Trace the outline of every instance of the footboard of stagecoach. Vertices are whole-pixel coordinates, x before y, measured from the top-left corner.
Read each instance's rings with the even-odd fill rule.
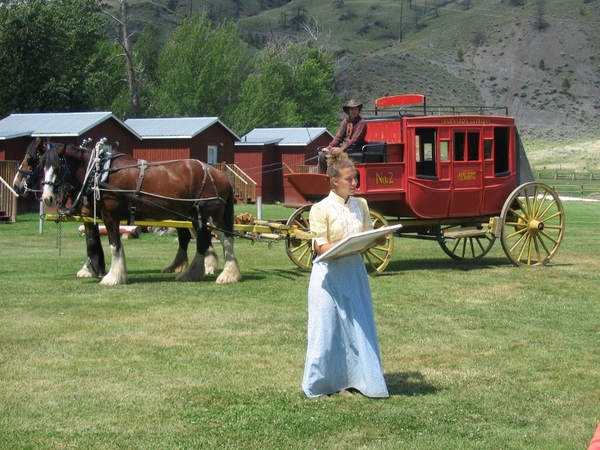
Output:
[[[285,194],[285,205],[297,205],[318,202],[327,196],[331,188],[326,174],[316,173],[293,173],[289,174],[284,174],[284,178],[293,189],[293,193],[287,188]]]

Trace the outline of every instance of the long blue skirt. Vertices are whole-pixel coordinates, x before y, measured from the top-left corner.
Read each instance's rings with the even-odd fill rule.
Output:
[[[371,294],[368,277],[361,254],[356,254],[313,264],[308,291],[308,341],[302,388],[307,397],[311,398],[326,394],[332,394],[343,389],[354,388],[367,397],[385,398],[389,395],[383,374],[374,318]]]

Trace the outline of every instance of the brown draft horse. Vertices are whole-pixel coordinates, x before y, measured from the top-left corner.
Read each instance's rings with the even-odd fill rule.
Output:
[[[133,218],[143,220],[161,220],[174,219],[191,221],[197,235],[196,254],[191,264],[187,266],[187,247],[191,238],[189,228],[178,228],[179,247],[175,259],[166,271],[182,270],[176,278],[180,281],[200,281],[206,273],[213,272],[217,265],[216,255],[211,245],[210,221],[223,246],[225,259],[223,271],[217,278],[217,283],[235,283],[242,279],[233,250],[234,199],[232,185],[223,173],[197,160],[179,160],[149,163],[121,153],[107,154],[103,149],[103,140],[91,150],[69,146],[50,149],[42,157],[40,166],[44,171],[44,177],[42,198],[46,205],[55,206],[62,190],[72,187],[78,194],[73,201],[75,208],[81,202],[85,203],[95,216],[101,218],[107,229],[112,258],[111,267],[100,283],[104,285],[117,285],[126,283],[127,278],[125,256],[119,232],[120,222]],[[110,160],[110,168],[105,162]]]
[[[40,160],[48,148],[65,148],[64,144],[45,142],[41,138],[37,138],[28,145],[27,150],[13,181],[13,189],[21,196],[26,196],[30,194],[39,192],[38,188],[41,177],[41,170],[39,166]],[[100,277],[106,275],[105,262],[105,258],[100,237],[98,225],[87,221],[84,225],[85,229],[87,256],[85,264],[77,273],[77,277]],[[81,208],[82,215],[89,216],[90,212],[84,204]],[[84,145],[90,141],[85,140]]]

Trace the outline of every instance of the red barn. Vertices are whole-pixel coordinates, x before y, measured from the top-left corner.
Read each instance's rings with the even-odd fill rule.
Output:
[[[184,118],[150,118],[128,119],[124,123],[141,137],[141,141],[136,142],[132,153],[134,157],[150,161],[156,161],[193,158],[210,164],[225,163],[232,163],[234,159],[234,142],[239,140],[238,136],[234,133],[216,117],[186,117]]]
[[[327,146],[334,136],[325,128],[257,128],[242,137],[240,142],[235,142],[235,163],[257,183],[257,196],[261,196],[264,203],[284,202],[299,202],[294,189],[282,177],[286,170],[294,172],[306,170],[306,165],[317,165],[317,148]]]
[[[27,146],[35,138],[44,138],[56,143],[80,145],[84,139],[90,139],[92,145],[102,138],[107,138],[106,146],[125,153],[131,154],[135,143],[140,141],[140,137],[110,112],[71,112],[67,113],[50,113],[12,114],[0,121],[0,160],[21,162],[25,154]],[[18,212],[21,213],[38,211],[38,202],[32,198],[18,198]],[[12,179],[7,180],[7,183],[12,183]]]

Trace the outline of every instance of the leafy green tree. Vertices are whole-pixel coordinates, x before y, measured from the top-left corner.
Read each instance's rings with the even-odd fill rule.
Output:
[[[158,38],[158,31],[153,23],[148,23],[140,35],[134,46],[134,57],[135,61],[140,63],[143,67],[147,78],[152,81],[156,82],[160,49],[160,44]]]
[[[158,116],[215,116],[224,117],[235,104],[242,83],[247,77],[247,46],[239,37],[237,25],[230,20],[224,20],[216,28],[206,15],[198,17],[192,17],[185,19],[181,26],[176,29],[173,39],[165,45],[159,56],[154,110]]]
[[[270,44],[253,58],[253,73],[243,85],[238,105],[229,119],[234,130],[242,135],[256,127],[292,126],[324,126],[332,129],[337,126],[336,114],[339,109],[340,100],[334,91],[333,64],[328,54],[305,45],[288,43],[284,45]]]
[[[334,85],[334,66],[327,54],[313,48],[308,53],[296,71],[292,94],[297,111],[300,118],[299,126],[325,126],[331,128],[338,126],[336,117],[340,107],[340,98],[335,94]]]
[[[96,0],[30,0],[4,2],[0,7],[0,100],[0,110],[2,114],[21,111],[48,111],[94,109],[107,103],[103,94],[108,81],[104,73],[104,47],[107,39],[104,29],[105,21],[98,13]]]

